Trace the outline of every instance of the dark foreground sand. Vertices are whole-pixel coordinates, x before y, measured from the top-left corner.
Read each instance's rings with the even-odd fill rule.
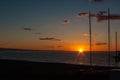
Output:
[[[16,60],[0,60],[0,80],[14,80],[12,79],[17,80],[79,80],[77,79],[82,80],[109,80],[109,71],[107,71],[107,67],[91,67],[87,65],[77,65],[71,64],[59,63],[55,63],[39,62],[22,61]]]

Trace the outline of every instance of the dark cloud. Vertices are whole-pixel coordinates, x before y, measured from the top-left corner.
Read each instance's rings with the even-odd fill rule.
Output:
[[[55,41],[61,41],[61,39],[57,39],[53,37],[47,37],[45,38],[39,38],[40,40],[44,40]]]
[[[87,0],[90,2],[102,2],[104,0]]]
[[[107,43],[103,43],[99,42],[95,44],[99,46],[103,45],[107,45]]]
[[[50,45],[52,46],[46,46],[49,48],[57,48],[55,47],[60,48],[64,46],[56,46]]]
[[[108,12],[106,11],[100,11],[99,10],[98,15],[102,15]]]
[[[91,14],[90,16],[97,19],[98,22],[108,20],[108,15],[106,13],[108,12],[104,11],[99,11],[99,12],[95,14]],[[110,14],[109,17],[110,20],[120,20],[120,14]],[[89,13],[80,13],[79,12],[78,17],[88,17],[89,15]]]
[[[59,48],[64,47],[62,46],[56,46]]]
[[[79,17],[85,17],[89,16],[89,13],[88,13],[82,12],[84,13],[80,13],[76,16]]]
[[[68,24],[72,21],[68,20],[64,20],[63,22],[62,20],[62,24]]]
[[[98,22],[108,20],[108,15],[97,15],[99,16],[94,16],[96,17]],[[120,15],[118,14],[110,14],[109,19],[112,20],[120,20]]]
[[[33,29],[31,28],[26,27],[22,29],[25,30],[31,31]]]
[[[46,46],[49,48],[56,48],[53,46]]]

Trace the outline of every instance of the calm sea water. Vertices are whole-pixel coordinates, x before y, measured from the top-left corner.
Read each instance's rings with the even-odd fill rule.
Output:
[[[89,52],[85,52],[81,54],[79,52],[71,51],[23,51],[15,50],[17,51],[13,50],[3,50],[1,51],[0,52],[0,59],[11,59],[20,60],[33,61],[40,62],[44,62],[63,63],[78,64],[89,64],[90,60]],[[93,52],[92,55],[92,61],[94,65],[102,65],[107,66],[108,64],[108,53],[106,52]],[[114,66],[115,66],[115,59],[114,61],[115,52],[111,52],[111,65]],[[120,66],[119,63],[118,65]]]

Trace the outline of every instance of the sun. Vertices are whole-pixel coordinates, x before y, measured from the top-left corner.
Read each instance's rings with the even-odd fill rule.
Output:
[[[83,53],[83,49],[81,48],[77,51],[79,51],[79,53]]]

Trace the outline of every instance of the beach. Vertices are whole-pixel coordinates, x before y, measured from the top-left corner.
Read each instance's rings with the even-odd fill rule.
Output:
[[[120,23],[120,0],[114,0],[116,1],[110,0],[0,0],[0,58],[0,80],[120,80]]]
[[[0,80],[8,80],[12,79],[19,80],[56,80],[78,80],[76,79],[83,80],[113,80],[116,78],[118,79],[120,75],[119,76],[120,71],[115,71],[120,69],[118,65],[117,70],[115,66],[116,65],[111,65],[111,67],[107,66],[107,58],[106,60],[107,54],[104,52],[95,52],[93,56],[94,63],[98,63],[99,65],[94,65],[96,64],[90,65],[89,62],[89,53],[84,53],[84,55],[81,55],[77,56],[78,53],[77,52],[63,51],[34,51],[8,50],[1,50],[0,55]],[[83,64],[80,64],[80,62],[83,62]],[[84,64],[87,63],[89,64]],[[101,64],[99,64],[100,62]]]
[[[0,80],[8,80],[12,79],[19,80],[48,80],[52,79],[57,80],[74,80],[78,79],[83,80],[109,80],[109,74],[107,70],[107,67],[101,67],[97,66],[91,67],[88,65],[77,65],[73,64],[57,63],[41,62],[22,61],[20,60],[6,60],[1,59],[0,62],[0,67],[1,65],[0,72],[0,78],[1,78]],[[90,70],[90,69],[94,69],[95,70]],[[95,71],[96,70],[98,71]]]

